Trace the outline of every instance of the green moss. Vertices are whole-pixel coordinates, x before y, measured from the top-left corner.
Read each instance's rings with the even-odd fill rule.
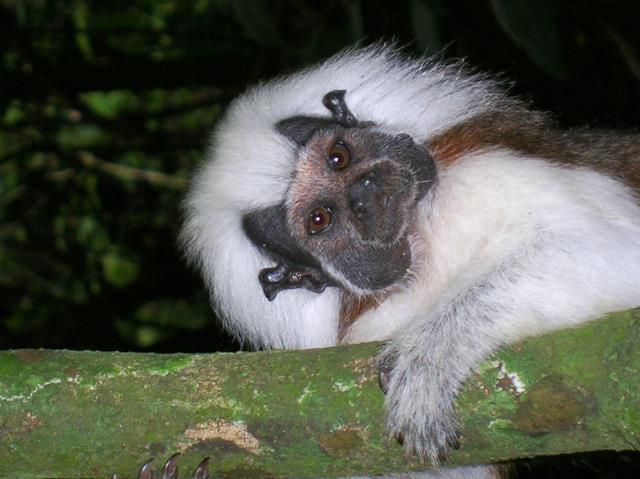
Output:
[[[114,471],[131,476],[149,455],[166,455],[177,450],[183,453],[180,466],[189,470],[207,454],[215,457],[212,468],[219,477],[242,471],[260,477],[325,477],[419,469],[425,467],[419,461],[405,458],[401,447],[384,435],[383,395],[378,388],[374,357],[380,345],[373,344],[317,350],[205,355],[172,355],[54,351],[10,351],[0,353],[0,415],[3,419],[3,434],[0,438],[0,476],[26,470],[25,477],[107,477]],[[610,321],[603,321],[533,339],[500,352],[472,376],[456,403],[463,423],[460,449],[452,452],[447,464],[462,464],[594,449],[621,449],[638,441],[640,422],[639,350],[632,343],[638,339],[637,311]]]

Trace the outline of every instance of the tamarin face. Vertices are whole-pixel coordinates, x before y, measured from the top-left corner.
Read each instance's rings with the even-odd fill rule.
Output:
[[[266,296],[271,300],[282,290],[302,287],[319,293],[328,285],[336,285],[356,293],[366,293],[385,289],[404,280],[413,261],[408,239],[416,207],[434,182],[436,173],[434,162],[426,149],[404,134],[392,135],[377,131],[373,123],[356,121],[344,102],[344,92],[328,92],[323,101],[333,114],[332,119],[302,116],[285,119],[276,125],[277,130],[296,143],[295,171],[285,199],[281,204],[248,213],[243,218],[244,229],[249,238],[279,264],[275,267],[261,270],[259,278]]]

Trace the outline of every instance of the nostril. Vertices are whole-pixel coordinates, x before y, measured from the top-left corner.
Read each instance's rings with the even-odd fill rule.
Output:
[[[358,219],[365,221],[367,216],[371,216],[372,211],[374,212],[382,206],[382,196],[383,192],[380,186],[375,172],[369,172],[361,177],[349,187],[348,191],[349,207]]]
[[[367,188],[377,187],[378,186],[376,182],[376,173],[374,172],[370,172],[364,177],[360,180],[364,187]]]
[[[358,219],[360,219],[367,213],[367,209],[363,202],[360,200],[355,199],[350,202],[350,207],[355,214]]]

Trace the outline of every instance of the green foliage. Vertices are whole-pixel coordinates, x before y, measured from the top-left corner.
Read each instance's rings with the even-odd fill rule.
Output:
[[[125,255],[116,250],[111,250],[102,257],[103,274],[107,282],[118,288],[122,288],[130,285],[138,279],[139,273],[139,267],[135,257],[129,255]]]
[[[135,2],[133,9],[105,8],[103,3],[74,1],[52,11],[36,3],[0,9],[14,23],[14,36],[2,59],[5,66],[2,75],[30,73],[48,86],[44,97],[31,87],[15,98],[4,98],[0,108],[0,292],[0,347],[27,346],[118,348],[149,348],[176,337],[178,331],[212,329],[212,314],[205,303],[198,280],[181,262],[176,240],[181,196],[188,176],[202,156],[208,134],[220,113],[221,90],[213,86],[190,86],[143,88],[84,88],[68,84],[75,72],[64,65],[69,51],[79,50],[78,66],[102,67],[141,54],[157,62],[159,50],[168,58],[171,17],[180,6],[173,2]],[[20,42],[30,37],[33,50],[22,48]],[[120,55],[107,49],[118,43],[124,52]],[[121,35],[120,28],[134,28],[139,31]],[[71,31],[57,28],[69,19]]]
[[[90,92],[82,94],[81,98],[87,106],[97,115],[103,118],[111,120],[115,120],[121,115],[135,111],[140,109],[140,104],[139,97],[131,91],[125,90],[114,90],[112,91],[102,91]]]

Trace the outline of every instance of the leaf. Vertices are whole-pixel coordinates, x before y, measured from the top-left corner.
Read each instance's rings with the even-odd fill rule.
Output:
[[[114,90],[106,92],[98,91],[84,93],[81,97],[86,104],[90,107],[92,111],[102,117],[110,119],[116,119],[123,113],[139,109],[140,105],[140,101],[139,96],[128,90]]]
[[[84,123],[86,124],[66,125],[62,126],[55,135],[55,141],[61,149],[66,151],[75,149],[90,148],[97,146],[108,144],[110,138],[108,134],[98,126]]]
[[[111,284],[119,288],[127,286],[133,283],[139,277],[139,267],[137,262],[133,257],[114,250],[104,255],[102,259],[103,273],[106,280]]]
[[[141,305],[135,313],[135,317],[139,322],[151,325],[159,325],[165,327],[177,328],[195,331],[202,329],[210,316],[207,304],[194,304],[183,299],[166,298],[147,302]]]

